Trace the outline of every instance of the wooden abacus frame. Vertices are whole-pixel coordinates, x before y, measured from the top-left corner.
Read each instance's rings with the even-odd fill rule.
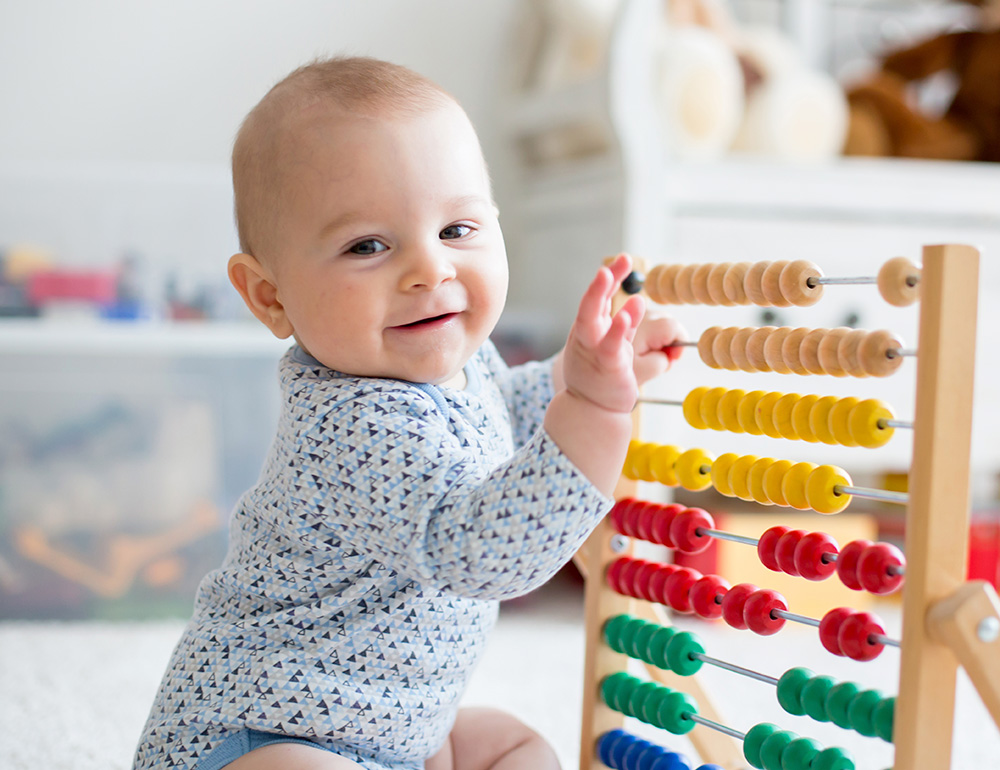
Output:
[[[1000,602],[993,587],[982,581],[965,583],[969,521],[969,484],[979,258],[977,249],[963,245],[936,245],[923,248],[914,430],[905,539],[907,571],[904,587],[899,688],[894,721],[895,770],[949,770],[951,761],[957,667],[963,665],[995,722],[1000,726],[1000,639],[993,629],[1000,627]],[[628,657],[612,650],[603,639],[603,625],[613,615],[641,611],[661,624],[668,622],[660,607],[620,595],[609,587],[604,576],[611,561],[629,552],[631,546],[615,534],[607,519],[599,525],[575,559],[585,579],[585,660],[580,770],[598,770],[604,766],[595,754],[596,741],[603,733],[623,726],[625,716],[601,703],[599,685],[606,676],[626,668]],[[731,768],[746,766],[741,749],[733,739],[699,726],[688,735],[703,760]],[[652,679],[695,696],[702,716],[719,722],[709,699],[694,677],[682,677],[647,665]],[[622,478],[615,498],[633,497],[638,483]],[[634,419],[634,433],[638,436],[638,409]]]

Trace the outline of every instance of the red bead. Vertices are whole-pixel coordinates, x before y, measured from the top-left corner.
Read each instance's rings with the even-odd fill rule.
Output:
[[[625,510],[622,517],[624,531],[623,533],[630,537],[638,537],[638,520],[645,506],[644,502],[640,500],[632,500]]]
[[[632,583],[631,590],[633,596],[649,601],[653,601],[649,593],[651,578],[654,573],[658,568],[659,564],[653,561],[643,561],[635,570],[632,574]]]
[[[805,530],[798,529],[791,530],[782,535],[779,539],[775,549],[775,557],[781,571],[789,575],[798,576],[799,574],[795,564],[794,555],[799,542],[807,534]]]
[[[844,656],[838,637],[840,629],[844,621],[855,612],[849,608],[841,607],[828,611],[821,620],[819,627],[819,635],[821,643],[825,649],[833,654],[840,656]]]
[[[626,557],[620,557],[610,564],[606,572],[606,580],[611,589],[617,593],[621,593],[620,584],[620,578],[621,572],[628,560]]]
[[[722,606],[721,601],[730,589],[730,584],[724,579],[717,575],[705,575],[694,583],[689,593],[691,606],[695,614],[706,619],[715,619],[722,616]]]
[[[618,585],[616,589],[621,594],[632,597],[636,596],[634,589],[634,577],[635,573],[642,565],[646,560],[625,557],[625,563],[618,574]]]
[[[884,635],[884,629],[877,617],[870,613],[864,612],[858,612],[852,614],[843,621],[838,632],[838,641],[842,654],[854,660],[863,661],[868,661],[878,656],[884,648],[884,643],[870,641],[871,635]]]
[[[645,502],[638,516],[637,525],[637,537],[645,541],[651,541],[652,535],[652,527],[658,512],[658,505],[650,502]]]
[[[722,611],[722,616],[726,623],[734,628],[742,630],[746,629],[747,625],[744,619],[744,606],[749,596],[759,588],[755,585],[748,583],[742,583],[734,586],[723,596]]]
[[[837,564],[837,574],[844,585],[853,590],[863,590],[858,577],[858,561],[863,551],[872,545],[871,541],[860,539],[851,542],[844,546],[838,557]]]
[[[630,504],[634,502],[633,498],[623,498],[614,504],[609,514],[610,523],[617,532],[627,535],[624,526],[624,515]]]
[[[790,527],[780,526],[774,526],[765,531],[758,540],[757,550],[760,561],[767,568],[778,573],[782,571],[777,561],[775,550],[779,539],[786,533],[790,531]]]
[[[668,578],[680,568],[671,564],[658,564],[656,570],[651,574],[647,590],[651,601],[666,605],[668,603],[665,585]]]
[[[828,553],[836,557],[838,553],[838,543],[829,535],[822,532],[811,532],[802,537],[795,549],[793,560],[799,575],[808,580],[815,581],[825,580],[836,571],[836,560],[824,561],[823,556]]]
[[[774,590],[766,589],[760,589],[750,594],[744,605],[743,616],[748,629],[760,635],[772,635],[782,628],[786,622],[784,618],[772,615],[773,610],[780,610],[787,611],[787,604],[783,596]]]
[[[698,553],[708,548],[712,540],[712,536],[698,534],[698,529],[715,529],[714,522],[710,514],[699,508],[686,508],[674,517],[670,527],[670,538],[673,542],[675,548],[685,553]]]
[[[686,567],[678,567],[674,573],[668,577],[665,583],[665,593],[669,606],[677,612],[686,613],[692,612],[690,593],[692,587],[702,576],[700,572]]]
[[[857,564],[857,573],[858,581],[865,590],[875,594],[888,594],[898,589],[903,581],[903,575],[899,573],[890,573],[888,568],[893,567],[902,568],[905,564],[905,558],[899,549],[888,543],[876,543],[863,550]]]
[[[673,548],[674,544],[670,536],[670,528],[675,517],[687,507],[679,504],[658,505],[657,514],[651,528],[651,541],[658,544]]]

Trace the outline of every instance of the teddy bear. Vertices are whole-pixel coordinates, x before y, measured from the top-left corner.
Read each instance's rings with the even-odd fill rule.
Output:
[[[1000,0],[964,0],[978,7],[979,28],[938,34],[913,46],[893,51],[882,59],[878,70],[847,90],[850,115],[845,155],[889,156],[945,160],[1000,161]],[[919,107],[919,90],[931,76],[949,75],[954,83],[954,95],[940,115]]]

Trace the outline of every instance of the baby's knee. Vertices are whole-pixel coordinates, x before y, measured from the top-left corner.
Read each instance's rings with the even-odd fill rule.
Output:
[[[450,741],[453,758],[452,770],[478,770],[482,768],[505,767],[559,768],[559,764],[554,750],[543,736],[531,727],[509,713],[493,708],[474,707],[460,710],[453,728]]]

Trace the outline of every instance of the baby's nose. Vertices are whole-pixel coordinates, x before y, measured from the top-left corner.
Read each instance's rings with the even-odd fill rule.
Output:
[[[449,256],[442,247],[416,247],[406,261],[406,268],[403,278],[403,290],[424,289],[433,289],[456,276],[455,266]]]

